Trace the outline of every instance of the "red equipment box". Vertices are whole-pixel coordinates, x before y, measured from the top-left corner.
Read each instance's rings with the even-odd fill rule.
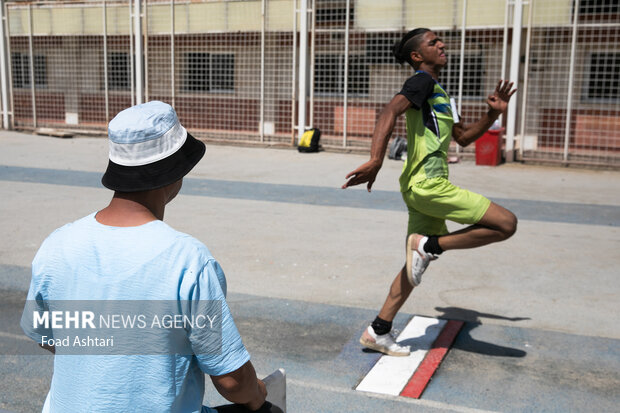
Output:
[[[500,164],[502,159],[501,154],[501,149],[503,134],[503,129],[491,129],[486,132],[475,143],[475,151],[476,165],[485,165],[496,166]]]

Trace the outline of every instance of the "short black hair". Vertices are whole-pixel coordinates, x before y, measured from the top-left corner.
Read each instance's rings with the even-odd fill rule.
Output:
[[[417,28],[410,31],[403,36],[401,40],[393,45],[392,51],[397,63],[401,64],[406,62],[413,67],[414,65],[411,57],[411,53],[420,47],[422,35],[432,30],[426,28]]]

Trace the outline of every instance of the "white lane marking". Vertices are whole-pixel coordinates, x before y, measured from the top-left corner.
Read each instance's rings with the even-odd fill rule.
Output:
[[[447,321],[427,317],[415,316],[407,325],[398,337],[397,342],[407,341],[411,348],[411,355],[404,357],[382,356],[357,387],[356,390],[398,396],[424,358]]]

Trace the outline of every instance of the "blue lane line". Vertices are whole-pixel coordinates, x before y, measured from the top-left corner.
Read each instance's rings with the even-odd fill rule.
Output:
[[[261,183],[190,178],[186,178],[181,194],[222,198],[326,206],[357,208],[396,211],[406,211],[400,192],[376,190],[369,194],[364,190],[343,190],[339,188],[320,187],[301,185]],[[519,219],[548,222],[571,223],[620,227],[620,207],[611,205],[596,205],[529,200],[492,198],[493,201],[513,211]],[[7,181],[88,187],[102,187],[100,181],[102,173],[94,172],[6,166],[0,166],[0,180]]]

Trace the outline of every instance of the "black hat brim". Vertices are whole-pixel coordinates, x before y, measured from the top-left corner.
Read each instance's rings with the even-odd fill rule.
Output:
[[[109,161],[107,169],[102,178],[102,184],[109,189],[120,192],[138,192],[152,190],[162,188],[179,180],[192,170],[204,155],[206,148],[204,143],[194,138],[191,134],[187,133],[187,137],[185,142],[180,149],[173,154],[161,160],[146,165],[138,166],[125,166]]]

